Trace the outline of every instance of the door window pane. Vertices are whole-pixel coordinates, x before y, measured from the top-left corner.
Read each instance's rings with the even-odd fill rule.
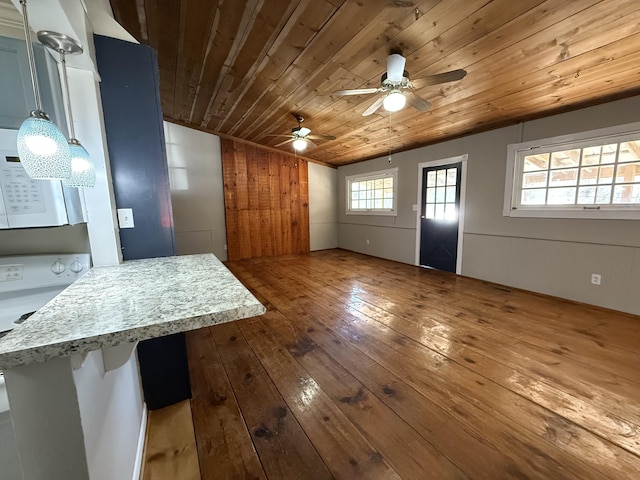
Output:
[[[435,204],[427,204],[425,210],[425,215],[427,219],[435,219]]]
[[[435,198],[436,203],[444,203],[445,201],[445,188],[441,187],[437,187],[436,189],[436,193]]]
[[[429,203],[435,203],[435,188],[427,188],[426,197],[426,202]]]
[[[456,186],[447,186],[446,189],[446,200],[444,200],[448,203],[455,203],[456,199]]]
[[[444,220],[445,216],[445,205],[443,204],[435,204],[435,219],[438,220]]]
[[[447,203],[445,206],[445,220],[448,221],[455,221],[457,218],[457,212],[456,205],[453,203]]]
[[[436,174],[436,182],[437,186],[445,186],[446,184],[446,171],[444,170],[438,170]]]
[[[435,187],[436,185],[436,172],[434,171],[429,171],[427,174],[427,186],[430,187]]]

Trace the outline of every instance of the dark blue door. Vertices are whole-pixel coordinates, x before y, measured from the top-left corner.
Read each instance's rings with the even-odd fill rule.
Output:
[[[421,218],[420,265],[456,273],[458,237],[462,162],[458,163],[424,168],[422,172],[423,180]]]

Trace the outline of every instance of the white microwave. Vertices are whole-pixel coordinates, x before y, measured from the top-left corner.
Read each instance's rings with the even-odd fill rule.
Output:
[[[17,136],[17,130],[0,129],[0,229],[55,226],[80,223],[84,222],[83,214],[79,192],[76,188],[63,187],[60,180],[32,180],[26,173],[19,159],[16,146]]]

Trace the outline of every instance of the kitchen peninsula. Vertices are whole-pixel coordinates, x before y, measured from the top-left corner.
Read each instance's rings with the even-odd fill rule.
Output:
[[[95,424],[95,418],[85,418],[101,414],[79,393],[88,387],[81,382],[103,382],[110,370],[120,368],[129,362],[136,342],[263,314],[266,308],[211,254],[126,261],[119,265],[94,268],[33,315],[30,319],[0,340],[0,367],[5,373],[11,411],[25,478],[69,479],[106,478],[93,463],[92,456],[106,457],[98,428],[88,433],[88,425]],[[96,352],[101,353],[100,368],[94,368]],[[93,456],[98,444],[101,450]],[[93,365],[87,365],[89,356]]]

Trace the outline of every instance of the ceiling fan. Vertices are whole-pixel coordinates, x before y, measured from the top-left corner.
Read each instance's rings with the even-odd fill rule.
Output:
[[[403,108],[407,102],[419,111],[424,112],[429,109],[430,103],[416,94],[414,90],[427,86],[461,80],[468,73],[462,69],[454,70],[410,81],[409,74],[405,69],[406,58],[396,51],[392,51],[387,58],[387,72],[381,76],[381,86],[376,88],[368,88],[334,91],[332,96],[364,95],[362,94],[385,93],[361,114],[365,117],[375,113],[382,105],[388,111],[394,112]]]
[[[312,140],[334,140],[337,138],[331,135],[311,134],[311,129],[304,127],[300,127],[305,118],[298,114],[292,113],[298,123],[297,127],[292,127],[290,135],[270,135],[268,136],[285,137],[289,137],[288,139],[275,145],[275,147],[279,147],[288,143],[293,143],[293,148],[297,151],[301,151],[305,149],[310,145],[315,147],[316,145]]]

